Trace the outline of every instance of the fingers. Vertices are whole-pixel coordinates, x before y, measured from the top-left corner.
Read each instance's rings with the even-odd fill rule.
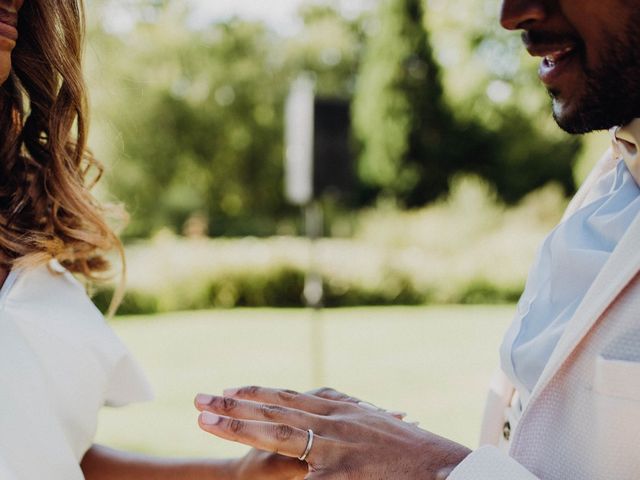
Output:
[[[272,405],[279,405],[323,416],[329,415],[340,409],[344,409],[347,402],[339,401],[312,395],[301,393],[289,390],[276,389],[252,386],[236,389],[226,390],[224,394],[228,397],[253,401],[259,403],[264,403]]]
[[[407,416],[407,413],[396,411],[388,411],[382,408],[376,406],[368,402],[363,401],[356,397],[351,396],[327,387],[309,391],[308,394],[329,400],[353,403],[367,410],[379,412],[385,412],[394,417],[400,420],[404,420]]]
[[[288,480],[302,480],[308,472],[308,464],[299,460],[274,453],[255,449],[251,449],[249,453],[239,461],[239,468],[236,474],[236,479]]]
[[[304,394],[295,391],[251,386],[235,389],[226,390],[225,393],[228,398],[246,399],[258,403],[263,403],[274,406],[279,405],[324,416],[355,406],[374,412],[386,413],[400,420],[404,420],[408,414],[402,412],[386,410],[352,396],[347,395],[330,388],[317,389]],[[224,411],[216,410],[224,415]]]
[[[225,416],[250,420],[278,423],[285,423],[304,430],[310,428],[317,429],[322,418],[315,414],[278,405],[269,404],[233,398],[199,394],[196,398],[195,403],[199,411],[207,411]]]
[[[289,457],[298,458],[306,451],[309,440],[309,435],[308,431],[288,425],[279,423],[263,422],[251,420],[240,420],[219,415],[206,411],[200,414],[198,421],[201,428],[206,431],[223,439],[241,443],[262,450],[277,453]],[[314,435],[313,447],[306,459],[310,462],[312,457],[321,447],[322,437]]]
[[[404,412],[395,411],[393,412],[389,412],[390,415],[399,420],[403,420],[404,421],[408,415],[408,414]]]
[[[355,397],[350,396],[331,388],[323,387],[323,388],[316,389],[307,393],[311,395],[329,400],[347,402],[358,404],[361,400]]]

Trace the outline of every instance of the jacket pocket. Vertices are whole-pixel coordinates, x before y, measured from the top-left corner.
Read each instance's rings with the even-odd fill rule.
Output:
[[[596,369],[594,385],[594,390],[598,393],[608,396],[640,401],[640,362],[611,359],[602,356],[598,356],[596,362]]]

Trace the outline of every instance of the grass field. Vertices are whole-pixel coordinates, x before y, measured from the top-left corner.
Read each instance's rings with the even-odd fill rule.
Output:
[[[243,453],[243,447],[213,439],[198,429],[192,399],[199,391],[219,393],[225,387],[256,384],[306,390],[314,387],[311,351],[312,321],[308,312],[301,310],[259,310],[212,311],[117,319],[112,324],[145,368],[156,391],[156,401],[147,405],[135,405],[119,409],[105,409],[101,416],[98,437],[99,443],[143,452],[177,456],[227,456]],[[388,408],[405,411],[423,427],[471,446],[475,446],[488,380],[498,361],[498,346],[512,314],[512,307],[472,307],[371,308],[326,311],[323,315],[322,331],[325,338],[323,383]]]

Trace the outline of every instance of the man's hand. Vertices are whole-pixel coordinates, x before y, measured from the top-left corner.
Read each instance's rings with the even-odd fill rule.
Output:
[[[417,480],[443,480],[471,452],[467,448],[404,422],[396,416],[340,394],[312,395],[283,390],[254,387],[247,387],[227,392],[225,397],[199,396],[195,403],[202,412],[199,418],[201,428],[219,437],[292,458],[300,457],[307,448],[309,437],[308,430],[312,429],[315,435],[313,446],[306,460],[308,467],[306,479],[314,480],[365,480]]]
[[[303,480],[308,473],[308,464],[299,460],[272,452],[262,451],[254,448],[245,457],[230,462],[230,471],[235,480]],[[324,388],[307,392],[307,394],[331,400],[337,400],[357,404],[361,407],[379,411],[385,411],[378,407],[328,388]],[[407,415],[399,412],[389,412],[398,419],[402,419]],[[214,401],[214,397],[206,397],[205,403]],[[201,404],[196,398],[196,406],[202,410]]]

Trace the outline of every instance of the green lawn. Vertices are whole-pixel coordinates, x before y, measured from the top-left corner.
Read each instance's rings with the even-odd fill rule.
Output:
[[[118,319],[113,322],[114,328],[134,352],[148,373],[157,395],[154,403],[104,410],[101,416],[97,441],[111,446],[164,455],[228,456],[244,452],[242,447],[209,437],[198,429],[192,399],[200,391],[218,393],[225,387],[256,384],[305,390],[316,386],[311,361],[313,323],[308,312],[301,310],[260,310],[213,311]],[[498,361],[498,346],[512,313],[512,307],[474,307],[371,308],[336,310],[324,312],[322,330],[326,339],[324,354],[324,383],[387,408],[409,412],[411,419],[419,421],[423,427],[471,446],[475,446],[488,380]]]

